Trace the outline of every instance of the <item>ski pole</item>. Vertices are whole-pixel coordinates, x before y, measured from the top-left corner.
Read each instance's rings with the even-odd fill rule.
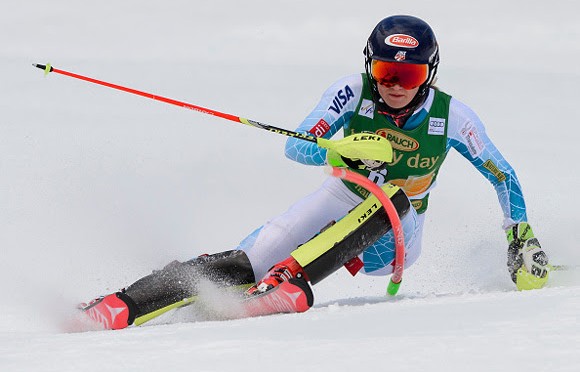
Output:
[[[289,137],[297,138],[306,141],[316,143],[319,147],[327,149],[333,149],[341,155],[353,159],[369,159],[388,162],[392,161],[392,150],[390,142],[386,138],[375,134],[365,133],[360,133],[337,140],[332,140],[321,138],[308,134],[296,132],[271,125],[214,110],[189,103],[180,101],[170,98],[164,97],[100,80],[66,71],[57,69],[48,64],[44,65],[33,63],[32,65],[44,71],[45,76],[52,72],[122,91],[195,111],[225,119]]]
[[[292,131],[256,121],[229,114],[192,104],[118,85],[63,70],[57,69],[48,64],[33,64],[33,66],[45,71],[45,76],[52,72],[111,88],[185,108],[209,115],[215,116],[289,137],[297,138],[309,142],[316,143],[319,147],[327,149],[333,149],[341,155],[353,159],[368,159],[387,162],[392,162],[392,149],[389,141],[384,137],[375,134],[365,133],[359,133],[337,140],[332,140],[316,137],[312,135]]]
[[[387,289],[387,293],[392,296],[396,295],[400,286],[404,269],[405,245],[402,225],[397,211],[393,203],[383,190],[376,184],[371,181],[367,178],[359,174],[344,168],[332,167],[328,171],[331,175],[357,184],[363,187],[373,194],[380,202],[385,210],[390,221],[395,239],[395,253],[394,268]]]
[[[314,136],[296,132],[277,127],[252,120],[221,112],[196,105],[153,94],[99,80],[63,70],[57,69],[48,64],[33,64],[33,66],[45,71],[45,75],[52,72],[100,85],[137,95],[192,110],[205,114],[215,116],[236,122],[266,130],[276,133],[291,137],[299,138],[303,140],[315,143],[322,147],[320,139]]]
[[[580,269],[580,265],[553,265],[549,264],[548,267],[549,267],[551,271],[572,271]]]

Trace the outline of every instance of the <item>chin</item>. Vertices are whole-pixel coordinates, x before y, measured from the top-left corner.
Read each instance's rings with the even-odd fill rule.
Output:
[[[396,103],[393,103],[385,102],[388,106],[394,109],[400,109],[405,107],[408,103],[409,102],[402,104],[400,102]]]

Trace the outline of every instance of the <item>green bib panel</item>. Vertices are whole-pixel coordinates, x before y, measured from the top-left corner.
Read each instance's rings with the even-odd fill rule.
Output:
[[[362,132],[372,132],[387,138],[393,147],[393,160],[383,171],[354,170],[380,185],[387,182],[400,186],[411,200],[413,206],[419,214],[427,210],[429,191],[435,181],[439,170],[446,156],[447,144],[447,126],[451,96],[437,90],[429,112],[417,127],[411,130],[403,130],[388,120],[386,116],[377,112],[372,100],[371,92],[365,75],[363,73],[363,94],[352,119],[344,128],[344,136]],[[368,197],[369,192],[357,185],[344,181],[349,189],[364,198]]]

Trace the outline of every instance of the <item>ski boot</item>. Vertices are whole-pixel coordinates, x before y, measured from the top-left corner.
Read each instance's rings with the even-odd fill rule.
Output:
[[[265,292],[272,289],[280,284],[293,278],[308,280],[303,269],[297,261],[292,256],[274,265],[263,278],[245,292],[249,296]]]
[[[79,305],[79,309],[99,328],[105,330],[113,330],[125,328],[132,324],[135,318],[135,306],[133,302],[128,296],[121,292],[117,292],[94,300],[87,304],[83,303]]]

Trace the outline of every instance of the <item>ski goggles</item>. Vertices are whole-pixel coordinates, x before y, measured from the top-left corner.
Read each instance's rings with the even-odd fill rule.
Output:
[[[389,87],[399,84],[404,89],[409,90],[418,87],[427,80],[429,73],[429,68],[427,64],[417,64],[372,60],[371,67],[371,73],[373,78],[380,84]]]

